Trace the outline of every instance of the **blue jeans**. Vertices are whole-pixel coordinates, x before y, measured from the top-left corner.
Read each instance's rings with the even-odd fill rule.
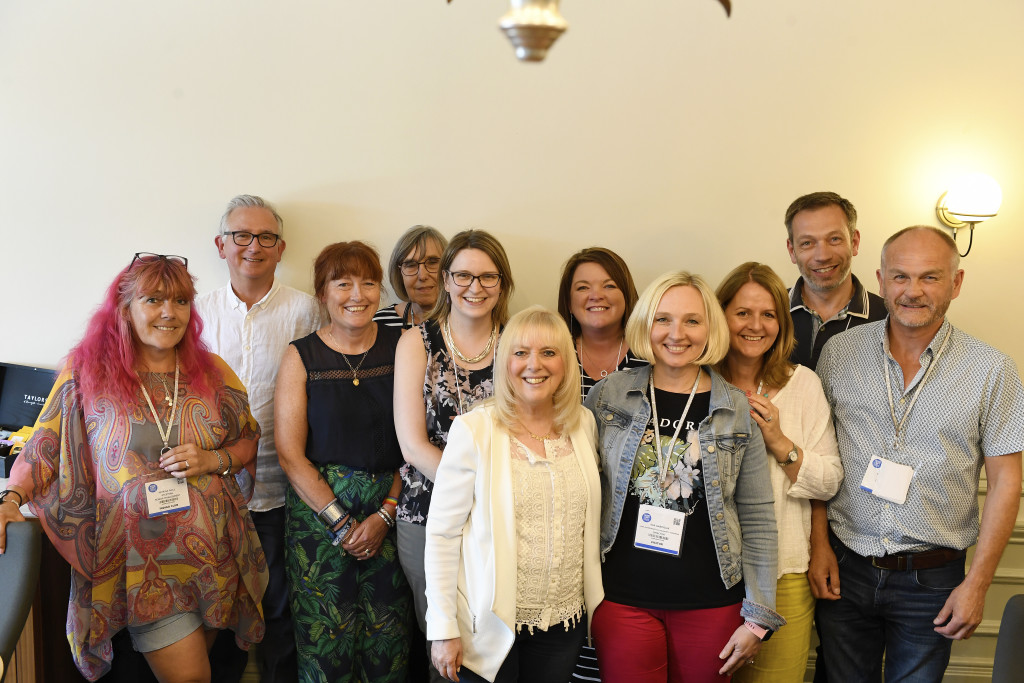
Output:
[[[885,682],[940,683],[949,660],[952,641],[935,632],[933,622],[951,592],[964,580],[966,559],[962,558],[932,569],[901,571],[874,568],[870,560],[855,553],[830,534],[830,541],[838,562],[842,598],[838,601],[818,600],[816,614],[826,668],[831,681],[875,683],[882,681],[882,660],[885,655]]]

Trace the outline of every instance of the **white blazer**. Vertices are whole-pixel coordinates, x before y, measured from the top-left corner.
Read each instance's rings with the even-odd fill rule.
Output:
[[[426,528],[425,556],[427,640],[462,639],[463,665],[492,682],[515,640],[517,561],[517,541],[509,434],[495,423],[494,408],[485,404],[454,420],[436,477]],[[603,597],[599,552],[601,493],[596,450],[596,426],[592,414],[583,408],[579,426],[569,436],[584,479],[588,504],[584,526],[584,600],[589,620]]]

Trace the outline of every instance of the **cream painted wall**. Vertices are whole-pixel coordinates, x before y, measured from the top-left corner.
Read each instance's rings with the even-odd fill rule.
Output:
[[[937,224],[932,207],[950,177],[967,170],[983,170],[1000,180],[1006,197],[1000,216],[980,228],[951,317],[965,329],[1024,361],[1024,326],[1016,304],[1024,232],[1024,88],[1023,3],[1017,0],[867,2],[735,0],[731,20],[713,0],[564,1],[570,28],[542,65],[519,64],[496,26],[503,2],[425,0],[272,2],[265,0],[64,3],[4,0],[0,2],[0,232],[8,265],[0,274],[0,289],[8,321],[0,340],[0,360],[53,367],[81,334],[88,316],[116,271],[140,250],[187,255],[203,292],[227,280],[211,241],[224,203],[234,194],[251,191],[277,202],[286,219],[288,247],[280,274],[287,283],[308,289],[312,257],[329,241],[363,237],[388,253],[396,236],[413,223],[429,223],[450,234],[473,225],[493,231],[506,244],[519,285],[513,308],[536,302],[553,305],[559,266],[572,251],[595,243],[611,247],[628,259],[640,287],[664,270],[688,267],[715,282],[742,260],[763,260],[792,280],[781,216],[790,200],[807,191],[832,188],[853,199],[861,214],[862,245],[855,271],[873,286],[880,243],[897,228],[916,223]]]

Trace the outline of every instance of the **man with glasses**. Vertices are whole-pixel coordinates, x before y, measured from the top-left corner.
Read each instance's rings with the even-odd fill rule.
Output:
[[[215,241],[220,257],[228,263],[229,284],[197,298],[196,304],[204,323],[203,340],[228,363],[248,390],[251,411],[263,429],[257,453],[255,487],[249,508],[267,560],[270,577],[263,604],[267,632],[259,648],[263,683],[298,679],[284,558],[284,498],[288,482],[279,464],[274,441],[274,393],[280,360],[290,341],[307,335],[319,327],[319,307],[314,297],[281,284],[274,276],[284,250],[283,221],[272,205],[256,195],[239,195],[230,201],[222,217]],[[217,676],[213,680],[240,680],[248,655],[221,638],[210,656],[214,664],[234,671]]]

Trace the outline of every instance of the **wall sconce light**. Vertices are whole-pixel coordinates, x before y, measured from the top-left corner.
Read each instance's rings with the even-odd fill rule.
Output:
[[[499,27],[506,35],[515,48],[516,57],[521,61],[539,62],[544,60],[549,48],[566,29],[568,24],[559,11],[559,0],[511,0],[512,9],[500,19]]]
[[[959,229],[968,228],[970,235],[967,251],[960,255],[964,257],[969,253],[973,242],[973,230],[977,224],[997,215],[1002,199],[1001,189],[997,182],[989,176],[981,173],[973,173],[960,178],[952,184],[948,190],[940,196],[936,206],[936,212],[940,222],[952,229],[955,240]]]

